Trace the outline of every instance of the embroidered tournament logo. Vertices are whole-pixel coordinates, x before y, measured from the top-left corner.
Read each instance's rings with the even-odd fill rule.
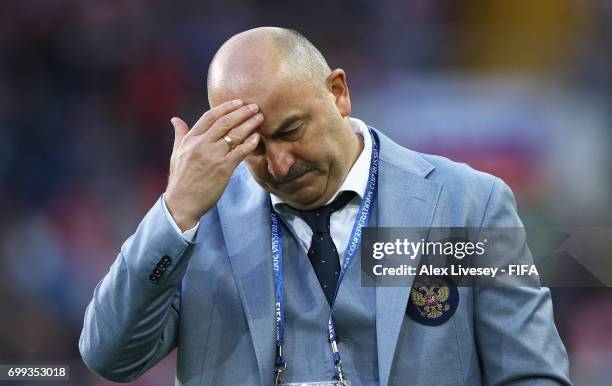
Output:
[[[455,313],[458,303],[458,291],[456,286],[452,282],[440,277],[421,277],[416,279],[411,290],[409,302],[407,308],[407,313],[411,318],[417,322],[425,325],[436,326],[445,323]]]

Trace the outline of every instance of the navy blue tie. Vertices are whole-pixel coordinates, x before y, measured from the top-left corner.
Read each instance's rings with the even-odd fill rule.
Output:
[[[338,252],[330,234],[330,217],[333,212],[342,208],[354,197],[355,192],[345,191],[340,194],[333,202],[317,209],[311,210],[304,210],[298,211],[299,215],[309,226],[313,233],[310,247],[308,252],[308,256],[323,291],[330,305],[332,304],[340,270],[340,265]]]

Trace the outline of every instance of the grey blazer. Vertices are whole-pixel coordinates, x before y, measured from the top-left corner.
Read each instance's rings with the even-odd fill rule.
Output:
[[[83,360],[92,371],[110,380],[127,382],[140,376],[174,349],[178,348],[176,385],[203,385],[222,375],[230,375],[236,365],[253,366],[243,384],[272,385],[274,354],[274,299],[271,261],[268,194],[259,187],[242,163],[235,171],[226,190],[217,205],[202,217],[195,243],[186,242],[166,220],[160,200],[146,215],[136,231],[124,244],[109,271],[96,288],[86,312],[79,347]],[[429,326],[415,322],[406,313],[410,291],[409,281],[405,287],[376,289],[376,333],[378,376],[381,385],[566,385],[570,385],[567,354],[554,325],[549,289],[544,288],[459,288],[459,305],[449,321],[439,326]],[[403,148],[377,131],[380,141],[379,188],[377,206],[379,227],[521,227],[512,192],[500,179],[437,156],[421,154]],[[218,341],[225,341],[232,350],[219,350]]]

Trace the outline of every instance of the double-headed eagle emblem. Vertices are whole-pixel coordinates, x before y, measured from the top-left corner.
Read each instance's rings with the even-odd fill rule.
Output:
[[[449,287],[441,280],[435,279],[423,284],[430,284],[429,286],[423,285],[417,287],[413,287],[411,291],[411,299],[413,303],[418,309],[421,315],[425,317],[434,319],[442,316],[445,312],[450,310],[450,305],[446,303],[449,297]]]

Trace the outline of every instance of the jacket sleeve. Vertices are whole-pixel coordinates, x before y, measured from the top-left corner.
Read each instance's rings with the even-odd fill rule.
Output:
[[[474,290],[474,313],[477,345],[483,368],[484,383],[488,385],[571,385],[567,353],[555,327],[550,292],[548,288],[540,287],[538,279],[538,285],[530,286],[481,287]],[[524,234],[523,226],[518,216],[514,197],[509,187],[496,177],[482,221],[482,228],[498,228],[503,227],[514,228],[511,232],[519,231]],[[526,244],[511,245],[512,236],[506,240],[500,238],[497,242],[508,245],[497,245],[496,249],[506,251],[499,258],[505,263],[533,261],[531,254]]]
[[[158,362],[176,347],[180,305],[180,287],[194,244],[186,241],[173,228],[165,216],[161,197],[144,218],[136,231],[123,245],[108,273],[96,287],[91,301],[86,310],[83,328],[79,342],[79,350],[86,365],[94,372],[103,377],[116,382],[128,382],[138,377]]]

